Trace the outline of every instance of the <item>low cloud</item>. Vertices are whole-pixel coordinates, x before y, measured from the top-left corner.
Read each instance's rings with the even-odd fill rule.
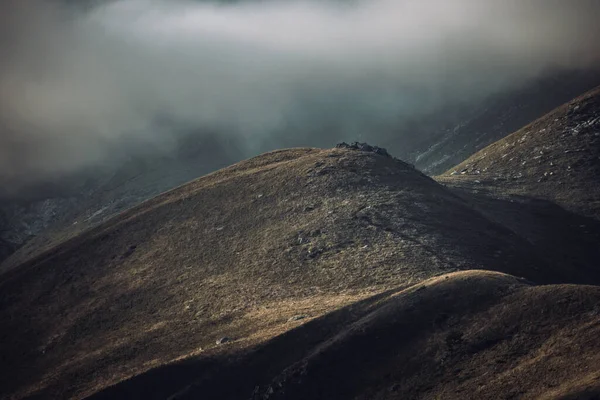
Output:
[[[556,0],[494,1],[456,0],[380,0],[341,2],[282,1],[250,1],[231,3],[125,0],[108,2],[83,10],[43,0],[9,0],[0,6],[0,184],[19,186],[70,173],[85,167],[114,162],[141,148],[167,152],[177,147],[178,132],[197,132],[198,136],[215,134],[234,140],[248,155],[290,143],[316,145],[351,138],[381,127],[391,128],[405,118],[429,114],[450,104],[468,103],[560,70],[597,68],[599,63],[600,7],[594,0],[560,1]]]

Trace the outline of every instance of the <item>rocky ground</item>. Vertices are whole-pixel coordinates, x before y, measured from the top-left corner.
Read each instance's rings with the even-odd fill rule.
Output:
[[[598,361],[599,293],[596,285],[600,283],[598,239],[600,224],[585,213],[575,213],[551,202],[505,194],[503,198],[453,185],[447,187],[376,147],[358,143],[328,150],[302,149],[275,151],[228,167],[143,203],[4,273],[0,281],[0,351],[3,371],[0,386],[5,397],[66,398],[232,398],[506,398],[523,397],[572,398],[600,394]]]

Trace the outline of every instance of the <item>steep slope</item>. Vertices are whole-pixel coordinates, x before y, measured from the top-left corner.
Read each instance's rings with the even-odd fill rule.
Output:
[[[600,87],[575,99],[520,130],[484,149],[445,173],[437,179],[451,186],[502,194],[522,195],[552,201],[570,210],[600,220]]]
[[[63,177],[47,184],[24,197],[12,197],[4,191],[11,188],[0,187],[0,213],[9,217],[0,223],[0,238],[9,241],[12,249],[26,244],[9,264],[15,265],[56,244],[106,220],[115,214],[174,187],[242,159],[259,151],[267,151],[275,148],[311,145],[329,147],[342,140],[350,141],[362,138],[349,135],[346,130],[336,129],[333,121],[324,124],[312,123],[309,130],[302,126],[295,131],[276,132],[249,154],[242,142],[221,131],[217,134],[174,124],[169,129],[173,150],[166,152],[141,149],[123,160],[117,157],[108,168],[80,172],[73,177]],[[524,86],[499,93],[477,104],[449,105],[413,119],[402,119],[392,126],[374,126],[363,138],[387,147],[392,153],[413,164],[428,174],[439,173],[461,161],[483,147],[503,137],[582,92],[600,84],[600,75],[594,71],[577,72],[571,71],[544,78]]]
[[[567,285],[536,286],[507,275],[485,271],[467,271],[437,277],[403,290],[364,301],[307,323],[248,352],[232,357],[214,354],[168,365],[121,383],[94,396],[93,400],[138,397],[152,399],[166,398],[179,399],[215,398],[228,399],[481,399],[540,398],[551,399],[592,399],[600,393],[600,344],[597,339],[600,329],[600,287]]]
[[[457,118],[452,122],[452,113],[444,113],[440,122],[435,117],[429,122],[422,122],[414,127],[419,130],[415,133],[418,138],[427,138],[418,145],[416,155],[403,153],[394,148],[395,154],[401,154],[403,158],[411,161],[420,169],[430,175],[440,174],[487,146],[503,138],[572,99],[600,84],[600,74],[592,72],[569,72],[543,78],[524,87],[496,95],[475,106],[469,105],[466,110],[457,113]],[[444,116],[449,121],[443,121]]]
[[[600,298],[600,287],[557,286],[533,287],[518,281],[512,277],[495,273],[471,271],[433,279],[392,296],[377,309],[311,351],[309,355],[284,371],[262,392],[271,394],[268,399],[342,399],[465,398],[482,399],[554,397],[577,394],[581,387],[593,388],[595,394],[600,393],[600,372],[597,336],[600,332],[600,317],[597,302]]]
[[[122,160],[117,158],[114,165],[80,171],[73,176],[65,177],[14,197],[0,194],[0,237],[16,248],[22,247],[9,263],[13,265],[19,264],[34,255],[107,220],[114,215],[176,186],[183,184],[200,176],[231,164],[244,157],[234,144],[207,134],[172,132],[177,139],[172,151],[160,151],[143,148]]]
[[[285,322],[294,315],[318,316],[375,294],[406,287],[427,278],[452,271],[484,268],[526,277],[537,282],[600,282],[600,272],[586,264],[565,268],[540,258],[543,248],[537,248],[512,231],[474,211],[467,202],[403,162],[377,154],[346,149],[295,149],[273,152],[237,164],[152,199],[2,275],[0,283],[0,311],[2,370],[9,371],[0,378],[2,390],[17,397],[38,393],[41,397],[80,397],[158,365],[213,348],[216,338],[227,336],[236,339],[228,349],[249,348],[295,326]]]
[[[7,258],[10,254],[14,252],[14,245],[9,242],[0,239],[0,259]]]

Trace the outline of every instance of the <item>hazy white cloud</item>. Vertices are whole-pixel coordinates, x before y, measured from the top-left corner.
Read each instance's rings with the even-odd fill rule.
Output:
[[[169,149],[173,144],[172,132],[156,120],[166,120],[195,129],[234,135],[252,152],[259,151],[266,141],[326,125],[335,139],[378,124],[390,125],[406,116],[429,112],[450,103],[477,99],[555,70],[593,67],[598,64],[600,30],[596,17],[600,8],[594,0],[559,1],[555,0],[506,1],[446,0],[378,0],[345,2],[301,1],[252,1],[222,4],[185,1],[116,0],[83,12],[41,0],[8,0],[0,11],[0,178],[3,184],[59,174],[102,161],[141,143]]]

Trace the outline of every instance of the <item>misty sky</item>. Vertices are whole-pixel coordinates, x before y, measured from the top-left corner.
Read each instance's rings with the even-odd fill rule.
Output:
[[[592,0],[561,1],[555,0],[508,1],[444,0],[296,1],[248,1],[236,3],[130,0],[107,2],[88,10],[74,10],[51,0],[7,0],[0,7],[0,184],[15,185],[68,173],[114,158],[142,145],[168,152],[177,144],[175,126],[232,137],[248,155],[289,142],[285,137],[326,128],[332,142],[360,136],[374,127],[391,126],[404,118],[430,113],[449,104],[473,101],[562,69],[597,68],[599,60],[599,2]]]

